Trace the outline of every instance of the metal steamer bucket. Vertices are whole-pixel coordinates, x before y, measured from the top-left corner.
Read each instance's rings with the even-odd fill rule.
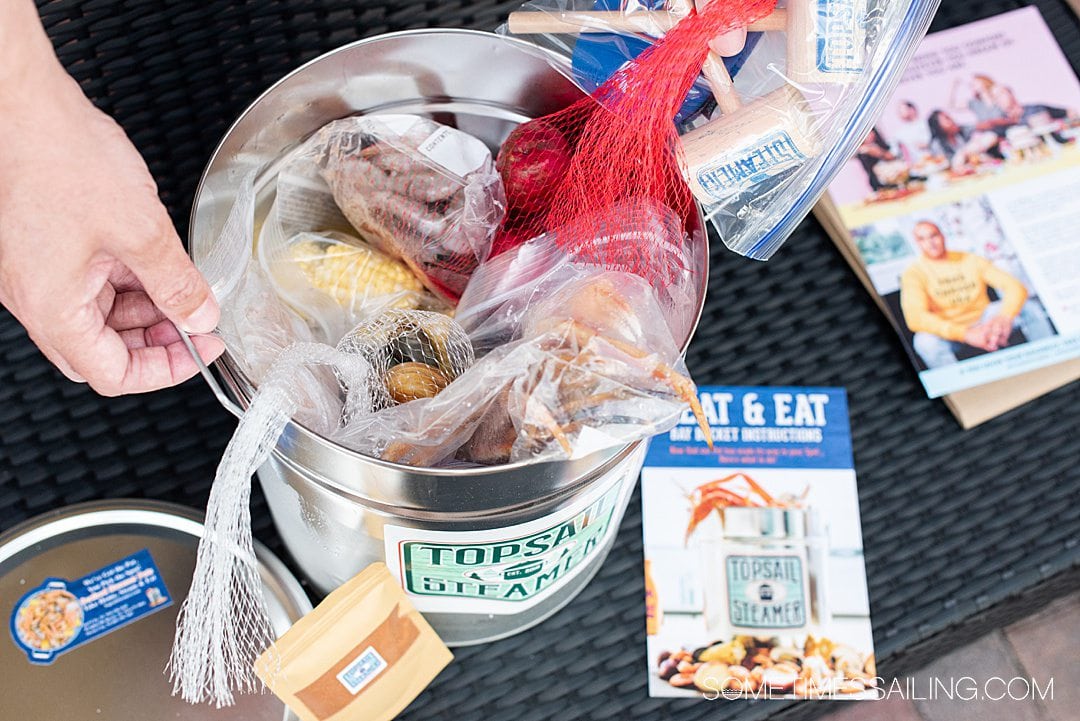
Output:
[[[610,548],[644,460],[644,442],[567,461],[466,469],[416,468],[370,458],[336,445],[295,422],[288,425],[269,461],[257,472],[277,528],[296,563],[320,592],[331,591],[374,561],[385,561],[446,643],[456,645],[480,643],[517,633],[549,616],[571,600],[595,574]],[[190,249],[197,261],[214,244],[228,215],[241,179],[256,168],[272,174],[274,161],[326,123],[350,115],[388,112],[421,114],[471,133],[495,150],[517,123],[553,112],[582,97],[565,61],[520,41],[469,30],[420,30],[384,35],[357,42],[317,58],[276,83],[244,112],[215,151],[198,188],[191,225]],[[696,313],[701,314],[707,277],[708,252],[703,218],[697,215],[692,234],[693,254],[699,275]],[[255,390],[227,355],[215,364],[233,399],[245,407]],[[256,224],[268,207],[273,195],[257,202]]]

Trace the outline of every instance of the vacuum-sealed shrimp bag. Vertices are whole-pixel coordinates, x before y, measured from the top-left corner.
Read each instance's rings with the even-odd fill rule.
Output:
[[[633,128],[654,119],[654,102],[620,103],[623,92],[610,80],[621,76],[632,59],[643,69],[658,40],[692,18],[696,28],[710,22],[724,32],[694,41],[699,47],[665,48],[670,62],[634,76],[633,91],[654,92],[659,103],[672,86],[658,76],[662,73],[681,73],[683,63],[692,63],[701,76],[682,88],[670,115],[681,136],[676,152],[683,178],[728,248],[752,258],[767,259],[787,238],[868,133],[927,28],[940,0],[781,0],[762,11],[755,0],[532,0],[511,15],[503,32],[530,37],[543,46],[571,56],[576,79]],[[562,151],[567,167],[583,154],[597,155],[598,148],[567,147]],[[592,138],[597,133],[576,128],[562,136]],[[630,162],[612,156],[611,163]]]
[[[323,127],[313,140],[321,175],[345,217],[367,242],[408,264],[429,289],[452,303],[460,297],[472,270],[486,257],[495,231],[505,210],[502,185],[489,151],[481,141],[458,130],[415,115],[378,115],[343,119]]]
[[[429,119],[410,115],[383,115],[347,118],[328,123],[281,161],[273,181],[276,196],[255,241],[259,263],[281,297],[311,325],[319,339],[333,346],[350,328],[388,308],[448,309],[457,301],[473,270],[486,258],[505,209],[502,185],[488,148],[477,138]]]

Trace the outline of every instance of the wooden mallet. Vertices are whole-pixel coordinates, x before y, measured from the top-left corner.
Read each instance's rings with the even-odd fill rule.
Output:
[[[786,8],[778,8],[764,18],[747,26],[749,32],[787,32],[787,71],[791,80],[801,83],[850,83],[862,75],[865,58],[865,21],[867,0],[791,0]],[[677,11],[642,11],[629,12],[613,11],[518,11],[509,14],[508,29],[511,34],[536,34],[628,32],[659,36],[671,29],[685,14]]]
[[[752,190],[762,182],[801,164],[818,153],[820,144],[810,122],[810,107],[798,89],[786,83],[778,89],[743,105],[735,106],[740,101],[734,90],[723,96],[733,98],[730,103],[733,109],[710,121],[690,131],[681,137],[685,175],[695,196],[705,205],[724,202],[741,193]]]

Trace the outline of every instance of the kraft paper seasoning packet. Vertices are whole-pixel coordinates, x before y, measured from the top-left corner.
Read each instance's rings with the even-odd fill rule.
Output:
[[[255,662],[255,672],[268,688],[305,721],[389,721],[403,710],[453,658],[451,653],[424,618],[417,612],[385,565],[376,562],[326,597],[313,611],[300,620]]]

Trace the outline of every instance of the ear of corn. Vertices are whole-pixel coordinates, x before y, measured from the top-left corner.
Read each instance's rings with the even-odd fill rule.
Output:
[[[304,240],[290,246],[290,256],[312,286],[326,293],[347,309],[356,309],[369,300],[394,294],[402,295],[388,307],[412,309],[420,307],[423,285],[405,264],[369,247]]]

